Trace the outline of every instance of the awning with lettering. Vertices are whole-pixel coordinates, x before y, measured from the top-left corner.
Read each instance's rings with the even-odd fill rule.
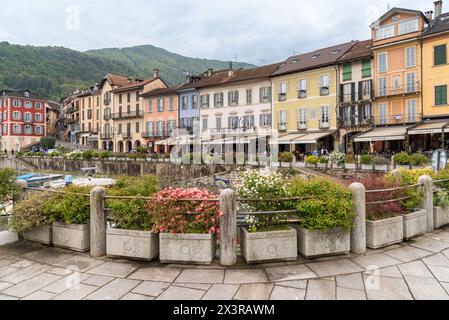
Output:
[[[293,140],[294,140],[303,136],[305,136],[305,134],[304,133],[300,134],[294,133],[290,133],[292,134],[288,134],[277,137],[277,140],[274,136],[271,140],[270,143],[272,145],[287,145],[294,144]]]
[[[312,133],[309,133],[297,138],[296,138],[291,142],[294,144],[315,144],[321,139],[331,135],[335,133],[337,131],[335,130],[331,131],[321,132]]]
[[[420,124],[414,128],[410,129],[408,133],[410,135],[432,134],[434,133],[436,134],[441,133],[443,132],[443,128],[446,127],[444,132],[449,132],[449,119],[445,119],[447,120],[431,121],[427,121]]]
[[[386,141],[401,140],[405,140],[406,135],[408,126],[391,126],[387,127],[378,127],[374,129],[364,133],[354,138],[354,142],[367,142]]]

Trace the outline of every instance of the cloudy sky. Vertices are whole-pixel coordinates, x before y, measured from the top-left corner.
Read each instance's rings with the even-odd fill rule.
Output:
[[[2,0],[2,8],[0,12],[0,40],[16,44],[62,46],[82,51],[92,49],[111,47],[124,47],[147,44],[151,44],[186,56],[227,60],[234,60],[236,55],[238,60],[259,64],[281,61],[295,52],[303,52],[351,40],[370,38],[369,25],[387,10],[388,6],[406,7],[426,11],[433,8],[433,0],[238,0],[32,0]]]

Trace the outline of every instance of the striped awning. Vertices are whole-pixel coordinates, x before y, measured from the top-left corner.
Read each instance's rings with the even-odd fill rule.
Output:
[[[392,126],[388,127],[378,127],[374,129],[364,133],[354,138],[354,142],[367,142],[386,141],[401,140],[405,140],[406,135],[408,126]]]

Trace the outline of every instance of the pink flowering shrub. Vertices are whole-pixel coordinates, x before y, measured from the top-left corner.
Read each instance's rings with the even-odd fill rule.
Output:
[[[153,195],[155,199],[148,201],[147,206],[149,213],[153,218],[154,224],[153,231],[159,233],[171,233],[175,234],[184,233],[197,233],[195,234],[219,233],[219,218],[222,214],[220,210],[218,201],[210,201],[218,197],[207,190],[194,188],[190,189],[174,188],[168,188]],[[183,199],[190,199],[189,201],[181,200]]]

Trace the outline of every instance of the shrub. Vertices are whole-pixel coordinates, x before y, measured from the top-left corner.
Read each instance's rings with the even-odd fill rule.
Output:
[[[67,224],[85,224],[89,222],[90,214],[90,198],[80,193],[88,193],[89,188],[83,188],[70,186],[63,190],[68,193],[60,194],[54,194],[47,200],[43,202],[43,213],[53,221],[61,222]]]
[[[169,153],[164,153],[163,156],[164,159],[170,159],[171,154]]]
[[[205,234],[210,233],[214,234],[219,232],[219,218],[222,214],[220,210],[218,202],[209,200],[217,197],[209,191],[195,188],[191,189],[170,188],[161,191],[154,195],[155,200],[148,201],[147,206],[150,215],[152,215],[154,223],[153,230],[155,232],[180,234],[178,233],[186,233]],[[189,199],[192,201],[182,201],[182,199]]]
[[[43,226],[51,225],[52,222],[50,216],[44,214],[43,207],[44,202],[50,198],[50,195],[47,193],[36,192],[31,195],[26,199],[16,203],[14,207],[12,212],[13,214],[9,223],[9,227],[15,231],[21,233],[31,230],[38,227]]]
[[[360,163],[363,165],[370,165],[374,163],[374,157],[370,155],[361,155],[360,158]]]
[[[57,157],[61,156],[61,153],[59,152],[52,152],[48,155],[51,157]]]
[[[374,158],[373,156],[373,161],[375,165],[389,165],[391,161],[383,157],[375,156]]]
[[[318,163],[319,162],[319,158],[316,156],[307,156],[306,161],[308,164],[312,164],[313,165]]]
[[[140,159],[145,159],[146,157],[146,155],[145,154],[135,153],[129,153],[131,154],[127,154],[127,158],[130,159],[135,159],[133,160]]]
[[[401,165],[409,165],[410,163],[410,155],[408,153],[404,152],[398,154],[396,154],[394,159],[396,164]]]
[[[40,145],[45,149],[53,149],[55,148],[56,140],[54,137],[42,137],[40,140]]]
[[[293,196],[305,198],[297,202],[297,208],[299,216],[301,220],[301,225],[308,229],[326,230],[338,227],[342,227],[350,230],[355,213],[352,206],[352,193],[344,186],[328,180],[321,179],[305,180],[296,177],[292,182],[288,192]]]
[[[421,153],[416,153],[410,156],[410,164],[416,166],[420,166],[429,164],[430,160],[429,159],[427,156]]]
[[[96,154],[93,150],[87,150],[83,152],[82,152],[81,156],[83,160],[90,160],[94,158]]]
[[[449,167],[448,169],[437,171],[439,172],[434,173],[433,177],[435,181],[436,180],[444,180],[449,179]],[[449,190],[449,181],[442,181],[444,182],[439,182],[437,183],[438,187],[446,189],[448,192]]]
[[[147,154],[149,150],[149,148],[144,146],[139,147],[137,148],[137,152],[143,154]]]
[[[437,192],[435,199],[435,205],[443,207],[445,209],[449,207],[449,193],[446,191],[448,190],[441,190]]]
[[[155,160],[159,159],[159,154],[157,153],[152,153],[150,156],[151,159]]]
[[[285,162],[289,163],[293,161],[294,156],[293,153],[289,152],[282,152],[279,156],[279,161],[281,162]]]
[[[322,164],[327,164],[329,161],[329,156],[324,155],[319,158],[319,163]]]
[[[131,196],[136,197],[131,200],[111,199],[107,200],[106,204],[111,210],[115,226],[122,229],[131,230],[150,230],[153,225],[152,218],[145,209],[146,207],[146,201],[141,198],[144,197],[148,197],[154,194],[158,190],[156,178],[153,176],[148,176],[141,178],[122,177],[117,180],[115,186],[107,191],[109,196]]]
[[[20,191],[16,183],[16,173],[14,169],[7,168],[0,170],[0,203],[5,204],[10,201],[18,198]]]
[[[112,152],[108,151],[103,151],[99,153],[99,158],[102,159],[108,159],[113,156]]]
[[[329,160],[333,163],[335,163],[340,166],[341,165],[343,165],[346,161],[347,157],[346,154],[337,152],[333,152],[329,157]]]

